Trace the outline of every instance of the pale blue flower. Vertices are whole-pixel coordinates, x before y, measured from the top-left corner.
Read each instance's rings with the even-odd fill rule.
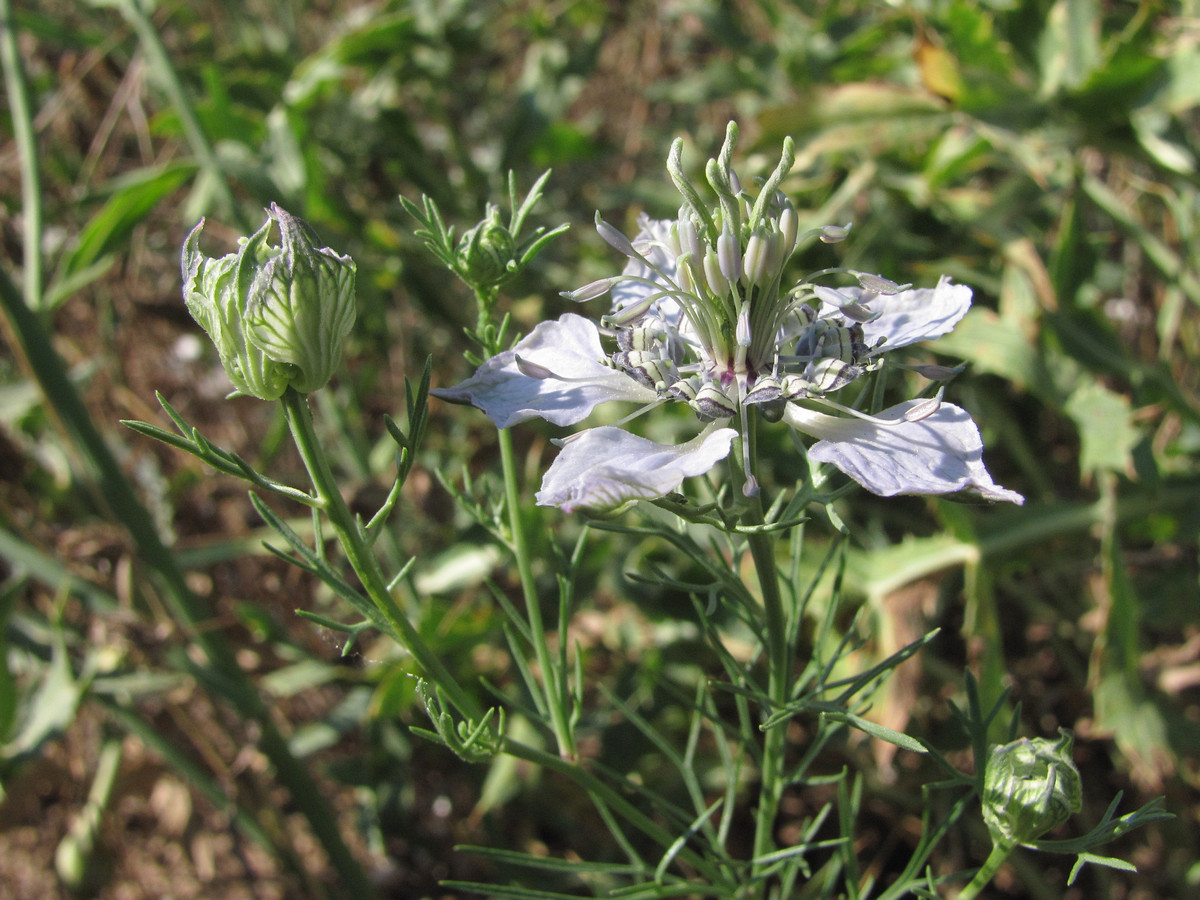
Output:
[[[728,164],[736,131],[732,126],[719,159],[710,161],[706,176],[718,199],[708,207],[682,175],[677,141],[667,167],[687,200],[676,220],[639,219],[639,234],[631,241],[599,217],[596,226],[604,239],[628,258],[623,273],[564,295],[585,302],[612,291],[612,310],[599,324],[572,313],[539,325],[511,350],[487,360],[472,377],[452,388],[435,391],[440,398],[477,405],[502,429],[537,416],[560,426],[581,423],[598,404],[619,399],[645,408],[668,402],[687,403],[708,426],[697,439],[675,446],[658,444],[610,425],[569,437],[536,496],[540,505],[605,510],[674,492],[685,478],[705,473],[729,454],[733,438],[746,431],[751,411],[820,439],[809,451],[811,461],[830,463],[876,494],[967,494],[993,501],[1023,502],[1021,495],[995,485],[983,464],[979,431],[966,411],[936,399],[908,401],[869,417],[833,402],[829,396],[883,363],[883,351],[933,339],[950,332],[971,306],[971,289],[944,278],[932,289],[911,289],[867,273],[848,272],[858,284],[835,288],[804,281],[784,287],[783,269],[799,243],[794,208],[776,187],[791,164],[791,141],[785,143],[783,158],[756,198],[744,193]],[[832,226],[817,233],[826,241],[841,240],[847,229]],[[746,469],[746,490],[757,489],[751,472]]]
[[[709,425],[699,436],[683,444],[663,445],[612,426],[605,426],[584,430],[568,441],[546,474],[536,498],[539,505],[560,507],[568,513],[579,507],[612,510],[639,499],[655,499],[678,489],[684,478],[703,474],[727,456],[737,432],[733,429]]]

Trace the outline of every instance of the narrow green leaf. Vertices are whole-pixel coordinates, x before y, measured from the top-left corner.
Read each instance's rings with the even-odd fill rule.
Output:
[[[1067,882],[1068,886],[1073,885],[1079,873],[1087,863],[1094,864],[1125,871],[1136,872],[1137,868],[1131,863],[1117,858],[1102,856],[1090,853],[1080,853],[1071,869]]]
[[[501,900],[579,900],[579,894],[566,894],[538,889],[515,886],[505,886],[483,883],[449,880],[440,882],[441,887],[476,893]]]
[[[103,207],[96,212],[80,234],[73,251],[64,258],[59,274],[61,280],[72,279],[94,267],[104,255],[118,250],[128,238],[135,227],[141,223],[151,211],[191,177],[197,168],[195,162],[183,161],[160,167],[144,169],[122,177],[106,186],[112,194]]]
[[[464,844],[455,846],[454,851],[467,853],[505,864],[545,871],[576,873],[591,873],[632,875],[640,872],[640,867],[630,864],[593,862],[585,860],[570,860],[552,857],[535,856],[531,854],[498,848]]]
[[[852,713],[828,711],[822,713],[822,717],[846,724],[856,728],[874,737],[910,751],[923,754],[929,752],[920,741],[905,734],[870,721]]]

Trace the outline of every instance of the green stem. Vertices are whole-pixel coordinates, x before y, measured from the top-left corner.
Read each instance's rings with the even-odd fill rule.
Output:
[[[506,429],[500,429],[498,435],[512,545],[523,593],[528,621],[537,661],[542,673],[542,681],[560,756],[572,760],[577,756],[558,666],[554,663],[547,642],[534,576],[527,532],[521,506],[514,451],[510,432]]]
[[[992,849],[984,863],[969,883],[958,895],[956,900],[973,900],[991,881],[1000,867],[1012,852],[1014,846],[997,843],[993,845]]]
[[[33,128],[33,119],[13,21],[10,0],[0,0],[0,62],[3,66],[15,143],[19,157],[22,197],[24,299],[30,309],[39,310],[43,303],[43,270],[41,249],[42,231],[42,206],[38,154]]]
[[[768,715],[788,702],[791,685],[793,651],[787,627],[787,618],[778,578],[773,535],[759,532],[748,534],[747,540],[758,578],[763,604],[768,670],[768,698],[771,705],[763,712]],[[780,724],[767,730],[764,739],[759,801],[756,815],[753,854],[756,860],[774,850],[774,825],[783,791],[786,726]],[[756,449],[756,418],[752,418],[744,438],[744,451],[749,459],[749,471],[755,471]],[[753,500],[746,518],[748,524],[759,525],[765,523],[761,498],[756,496]],[[762,867],[756,863],[754,870],[756,875]],[[764,896],[767,889],[763,884]]]
[[[553,659],[547,641],[534,574],[526,521],[522,508],[515,453],[509,429],[498,429],[498,437],[512,550],[515,558],[536,658],[541,671],[544,694],[560,756],[572,761],[578,756],[569,720],[565,687],[560,677],[560,668]],[[476,297],[479,316],[475,333],[483,339],[485,355],[489,358],[502,351],[493,322],[494,294],[476,289]]]
[[[363,899],[377,896],[375,889],[343,841],[334,814],[309,771],[296,758],[271,717],[271,713],[218,630],[206,626],[211,614],[187,586],[183,569],[162,540],[150,514],[140,502],[68,376],[66,364],[54,348],[40,319],[27,307],[6,272],[0,269],[0,308],[14,336],[13,352],[22,353],[48,402],[91,470],[89,474],[115,519],[129,531],[140,557],[162,582],[164,603],[189,640],[201,649],[214,676],[212,682],[222,685],[220,694],[243,717],[256,723],[260,731],[259,746],[274,768],[277,780],[287,788],[297,809],[305,816],[349,894]]]
[[[95,876],[96,862],[96,842],[104,816],[111,799],[122,755],[122,745],[120,737],[108,737],[101,748],[93,781],[85,804],[55,851],[55,866],[58,876],[71,893],[84,892]]]
[[[306,397],[289,388],[281,398],[295,444],[308,471],[317,498],[349,562],[370,598],[383,615],[392,631],[392,635],[417,661],[424,673],[468,719],[476,720],[483,714],[476,700],[463,689],[400,609],[391,593],[378,561],[343,498],[316,433]]]

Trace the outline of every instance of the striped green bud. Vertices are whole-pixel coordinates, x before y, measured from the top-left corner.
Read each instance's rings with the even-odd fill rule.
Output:
[[[239,250],[220,258],[207,258],[198,249],[203,220],[187,235],[182,254],[183,296],[188,309],[216,346],[223,366],[237,392],[267,400],[278,399],[289,386],[304,394],[325,386],[340,362],[342,343],[355,322],[355,263],[329,248],[318,247],[315,235],[304,221],[271,204],[267,222],[252,235],[239,241]],[[277,225],[281,244],[274,247],[268,240]]]
[[[485,219],[464,234],[457,247],[458,265],[470,283],[482,286],[494,286],[504,281],[517,269],[513,257],[515,242],[507,227],[503,224],[498,207],[489,204]]]
[[[1058,739],[1022,739],[1003,745],[993,745],[984,774],[983,816],[995,843],[1008,846],[1028,843],[1065,821],[1082,807],[1082,788],[1080,774],[1071,757],[1073,737],[1063,729]]]

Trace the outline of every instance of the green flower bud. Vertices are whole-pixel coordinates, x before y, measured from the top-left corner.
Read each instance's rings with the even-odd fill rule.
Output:
[[[474,227],[464,234],[457,247],[458,266],[465,280],[476,286],[494,286],[504,281],[512,272],[508,266],[513,260],[515,243],[507,227],[502,223],[499,208],[489,204],[486,217]]]
[[[324,387],[341,361],[341,345],[355,322],[355,263],[329,248],[318,247],[315,235],[307,224],[272,203],[266,223],[250,237],[240,239],[238,251],[220,258],[206,258],[198,249],[203,220],[187,235],[182,252],[183,296],[189,311],[217,347],[224,369],[238,392],[267,400],[278,399],[289,386],[304,394]],[[270,245],[268,238],[278,224],[281,246]]]
[[[1021,739],[1008,744],[993,746],[985,769],[983,799],[983,816],[995,843],[1010,846],[1031,842],[1050,829],[1068,820],[1082,806],[1082,790],[1080,774],[1071,757],[1073,738],[1069,732],[1061,730],[1059,739]]]

